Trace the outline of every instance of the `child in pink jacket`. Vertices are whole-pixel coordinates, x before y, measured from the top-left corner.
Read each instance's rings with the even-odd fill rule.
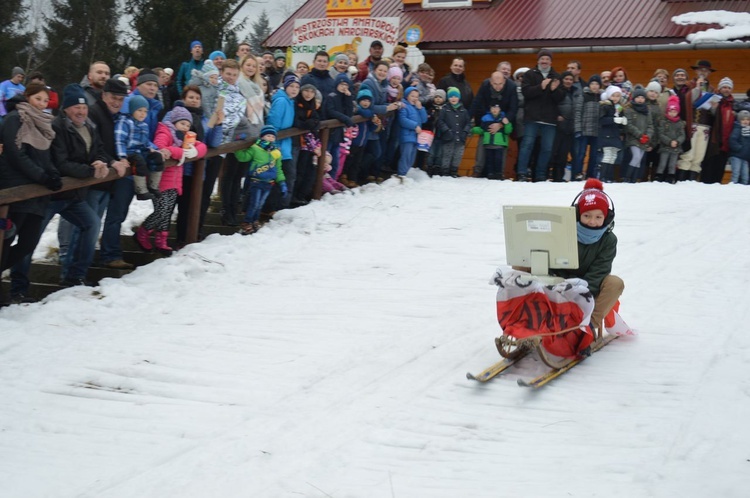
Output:
[[[159,186],[160,194],[158,198],[153,199],[154,210],[137,230],[135,236],[137,242],[144,251],[150,251],[155,246],[158,251],[165,255],[171,255],[173,249],[167,245],[168,231],[172,213],[177,202],[178,196],[182,194],[183,163],[204,157],[207,151],[206,145],[196,140],[194,144],[183,144],[184,139],[192,124],[192,114],[184,107],[177,105],[169,112],[158,125],[155,133],[154,142],[160,150],[167,148],[171,154],[171,158],[179,163],[165,168]],[[152,245],[149,237],[154,234],[154,245]]]

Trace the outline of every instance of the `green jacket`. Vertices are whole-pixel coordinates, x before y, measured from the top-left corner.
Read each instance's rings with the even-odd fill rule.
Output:
[[[250,162],[249,169],[247,174],[250,179],[256,181],[281,183],[285,181],[285,176],[282,169],[282,155],[280,150],[274,147],[271,151],[263,149],[257,142],[250,147],[235,152],[235,156],[239,162]]]
[[[589,289],[595,297],[599,294],[602,281],[605,277],[611,273],[612,264],[617,252],[617,238],[613,232],[613,224],[608,231],[604,234],[598,242],[586,245],[579,242],[578,246],[579,268],[575,270],[556,270],[555,275],[565,278],[580,278],[587,281]]]

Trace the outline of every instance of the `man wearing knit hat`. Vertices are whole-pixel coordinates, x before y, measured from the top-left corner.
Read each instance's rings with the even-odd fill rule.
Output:
[[[720,183],[723,177],[726,163],[729,157],[729,138],[734,126],[735,120],[734,106],[735,102],[732,92],[734,87],[733,81],[727,77],[723,77],[717,87],[717,93],[721,98],[714,110],[709,142],[704,160],[701,166],[701,182],[706,183]]]
[[[686,152],[682,154],[678,162],[678,180],[697,180],[702,169],[701,164],[704,159],[708,145],[711,128],[713,121],[713,113],[716,107],[716,102],[711,103],[708,109],[696,108],[694,104],[701,96],[715,92],[708,80],[708,76],[715,71],[708,60],[699,60],[692,68],[695,72],[695,78],[687,83],[684,90],[677,95],[684,95],[684,103],[681,98],[681,107],[685,114],[686,130],[689,146],[685,148]]]
[[[25,76],[25,73],[23,69],[19,67],[14,67],[11,73],[11,78],[0,83],[0,117],[6,116],[7,112],[5,107],[5,103],[17,94],[21,94],[25,91],[25,87],[22,83]]]
[[[537,55],[537,66],[531,69],[524,74],[521,87],[524,98],[524,134],[523,139],[519,146],[519,154],[517,166],[518,181],[525,181],[532,179],[528,167],[537,136],[541,138],[541,145],[536,166],[535,181],[545,181],[547,177],[548,166],[551,156],[556,133],[558,104],[565,98],[565,91],[561,85],[561,77],[552,67],[552,53],[547,49],[541,49]]]
[[[178,94],[182,95],[183,87],[187,85],[191,77],[193,69],[201,70],[204,62],[203,57],[203,46],[201,42],[195,39],[190,45],[191,60],[182,63],[178,72],[175,83],[177,88]]]
[[[52,125],[56,135],[52,145],[52,159],[62,176],[84,179],[89,178],[105,178],[109,172],[109,165],[116,161],[106,153],[102,143],[92,124],[88,120],[88,110],[84,89],[78,84],[68,84],[63,91],[62,108],[63,112],[55,118]],[[60,260],[62,264],[61,285],[65,286],[86,285],[85,279],[87,271],[93,260],[101,219],[92,205],[98,197],[85,188],[60,194],[51,201],[45,213],[45,224],[56,214],[78,228],[75,238],[71,238],[67,245],[60,241]]]

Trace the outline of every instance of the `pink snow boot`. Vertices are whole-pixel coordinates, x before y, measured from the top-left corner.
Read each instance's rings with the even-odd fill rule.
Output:
[[[156,232],[154,237],[155,241],[154,244],[158,252],[166,256],[171,256],[173,252],[173,248],[169,247],[167,243],[168,231],[160,231]]]
[[[134,235],[134,237],[139,247],[145,252],[150,252],[153,250],[153,246],[150,240],[151,235],[153,234],[154,230],[146,230],[143,226],[139,226]]]

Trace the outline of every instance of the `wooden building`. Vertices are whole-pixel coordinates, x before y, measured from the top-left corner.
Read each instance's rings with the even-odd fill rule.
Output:
[[[581,61],[583,79],[616,66],[624,66],[632,83],[647,84],[657,67],[667,69],[670,73],[677,68],[689,69],[698,60],[709,60],[717,71],[712,78],[717,83],[724,75],[732,78],[735,84],[734,92],[739,96],[750,88],[750,37],[732,42],[689,43],[686,38],[693,33],[722,26],[707,24],[679,25],[672,21],[673,17],[690,12],[727,11],[750,17],[750,0],[687,1],[681,0],[636,0],[624,1],[596,0],[373,0],[369,6],[371,17],[399,17],[402,42],[407,26],[418,25],[423,30],[423,37],[417,46],[436,72],[436,80],[447,74],[453,57],[460,56],[466,60],[466,75],[475,91],[501,61],[509,61],[513,68],[534,66],[539,48],[548,48],[554,53],[553,66],[562,71],[570,60]],[[266,40],[268,48],[285,48],[291,43],[294,18],[326,18],[326,0],[309,0]],[[462,174],[469,172],[473,161],[473,152],[469,150],[462,165]],[[357,4],[359,0],[340,0],[348,5]]]

